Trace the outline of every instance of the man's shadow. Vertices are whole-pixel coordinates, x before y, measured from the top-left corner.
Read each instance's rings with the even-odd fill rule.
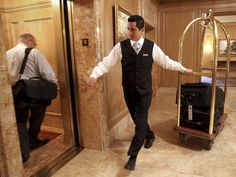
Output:
[[[155,125],[151,128],[154,132],[157,137],[157,141],[159,138],[166,142],[170,144],[176,145],[181,147],[186,148],[197,151],[200,151],[206,148],[207,144],[206,140],[196,137],[197,136],[186,135],[183,142],[180,141],[179,133],[174,131],[174,127],[176,126],[177,120],[169,120],[161,122],[160,122]]]
[[[117,173],[116,177],[128,177],[132,172],[132,171],[124,169],[124,167],[122,170],[122,167],[118,173]]]

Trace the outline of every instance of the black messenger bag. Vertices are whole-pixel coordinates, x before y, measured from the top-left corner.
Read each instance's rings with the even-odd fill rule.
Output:
[[[27,80],[21,79],[17,81],[15,85],[13,86],[12,87],[13,96],[15,101],[23,99],[36,100],[49,100],[53,99],[57,97],[57,84],[43,79],[44,78],[38,77],[34,77]],[[21,68],[19,73],[20,75],[23,74],[24,70],[28,57],[29,54],[32,49],[33,48],[26,48],[25,50],[25,54]]]
[[[20,82],[21,86],[21,87],[23,91],[26,95],[28,97],[31,99],[40,100],[46,100],[53,99],[57,97],[57,84],[43,79],[41,78],[32,78],[28,80],[21,80],[17,81]]]

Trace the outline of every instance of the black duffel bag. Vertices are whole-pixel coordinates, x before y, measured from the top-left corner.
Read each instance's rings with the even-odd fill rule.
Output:
[[[27,96],[29,99],[40,100],[49,100],[53,99],[57,97],[57,84],[43,79],[41,78],[32,78],[28,80],[20,80],[12,87],[13,93],[13,97],[15,98],[20,97],[23,95]]]
[[[211,105],[212,86],[211,84],[207,83],[186,83],[181,85],[181,105],[183,106],[187,106],[191,104],[192,106],[203,107],[210,107]],[[220,87],[216,86],[216,90],[215,105],[216,108],[221,107],[224,105],[224,92]]]

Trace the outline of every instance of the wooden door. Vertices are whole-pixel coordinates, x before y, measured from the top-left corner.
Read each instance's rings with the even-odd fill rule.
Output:
[[[178,61],[179,41],[182,35],[184,30],[188,23],[194,19],[194,11],[190,10],[178,10],[180,11],[172,10],[168,10],[161,12],[160,19],[162,26],[160,31],[161,41],[161,47],[164,53],[174,60]],[[194,28],[191,28],[186,35],[183,46],[183,57],[182,64],[187,67],[192,68],[196,71],[198,67],[198,62],[197,57],[195,53],[197,41],[196,40],[196,33]],[[160,81],[159,85],[166,87],[176,87],[178,82],[178,75],[176,71],[172,71],[160,68],[159,73],[160,77]],[[191,77],[187,77],[183,76],[183,80],[189,81],[193,80],[194,82],[196,79]]]

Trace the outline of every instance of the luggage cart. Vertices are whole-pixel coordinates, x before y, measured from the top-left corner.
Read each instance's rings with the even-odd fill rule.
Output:
[[[230,58],[230,38],[223,24],[214,18],[211,8],[205,17],[200,17],[195,19],[189,23],[185,29],[181,38],[180,39],[178,58],[180,63],[182,62],[183,50],[183,43],[185,36],[187,32],[193,24],[198,23],[200,24],[203,30],[202,36],[201,41],[202,39],[201,48],[201,62],[203,58],[203,52],[204,38],[207,27],[212,33],[213,37],[213,48],[212,67],[206,68],[201,65],[200,72],[193,72],[193,74],[178,73],[178,78],[177,101],[177,124],[174,129],[179,135],[180,142],[184,142],[186,135],[195,136],[193,137],[198,137],[205,140],[207,144],[206,149],[210,150],[211,149],[215,139],[220,131],[223,129],[224,123],[227,118],[227,114],[224,109],[223,114],[220,118],[218,126],[214,127],[215,102],[216,98],[216,75],[218,71],[225,71],[224,95],[224,105],[225,101],[227,92],[228,74],[229,72]],[[210,114],[209,126],[208,133],[198,130],[190,128],[185,127],[180,125],[181,97],[181,91],[182,75],[189,76],[187,75],[200,77],[205,76],[211,77],[212,79],[211,95]],[[226,58],[227,58],[225,67],[219,68],[217,64],[218,58],[218,29],[221,28],[224,34],[225,38],[227,42],[226,54]]]

